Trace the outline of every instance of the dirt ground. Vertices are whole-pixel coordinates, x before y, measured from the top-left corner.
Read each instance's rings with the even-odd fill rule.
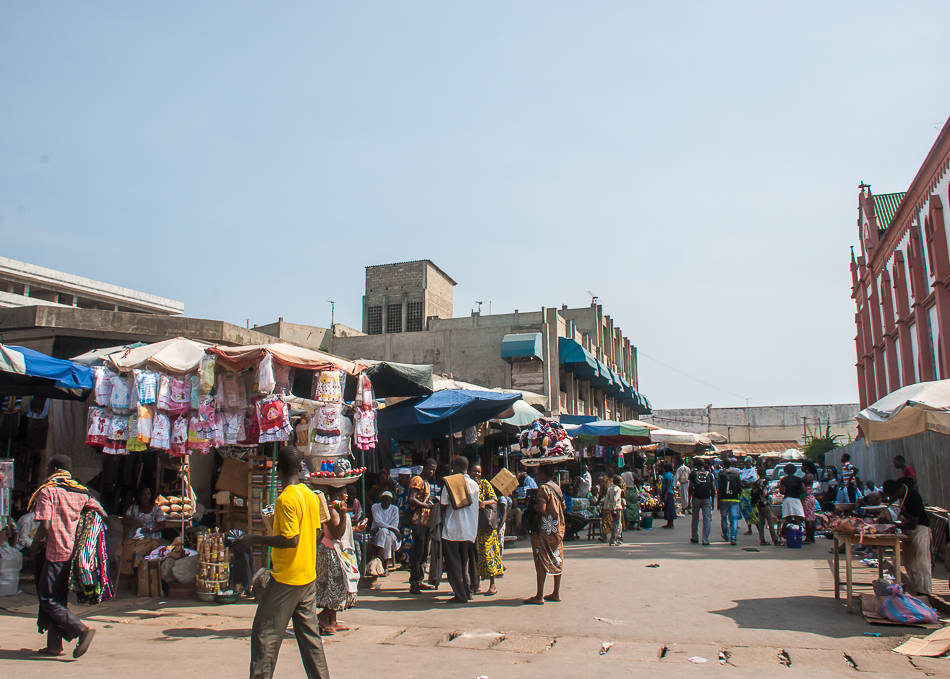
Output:
[[[950,659],[907,658],[890,651],[910,634],[925,632],[911,628],[872,626],[834,600],[828,540],[797,550],[758,546],[756,538],[742,535],[737,548],[721,543],[703,547],[689,543],[687,521],[679,519],[675,530],[627,532],[620,548],[585,542],[568,543],[561,602],[527,607],[520,602],[534,591],[534,574],[530,553],[524,540],[505,551],[506,572],[494,597],[479,596],[468,607],[443,603],[451,594],[446,582],[439,592],[409,595],[406,570],[380,580],[377,590],[361,590],[358,606],[340,616],[354,629],[324,639],[332,675],[438,678],[590,676],[593,672],[625,676],[647,672],[656,677],[708,676],[755,677],[893,677],[950,676]],[[82,617],[99,630],[90,652],[79,661],[37,658],[31,652],[44,644],[35,627],[35,597],[28,593],[0,600],[0,664],[5,676],[31,677],[107,677],[162,670],[197,676],[244,676],[248,670],[250,629],[255,609],[253,602],[219,606],[190,601],[124,598],[95,607],[77,607]],[[287,635],[275,676],[285,678],[304,676],[292,635]],[[792,666],[780,665],[777,653],[786,650]],[[720,648],[728,652],[728,664],[719,664]],[[857,671],[846,662],[845,653],[857,664]]]

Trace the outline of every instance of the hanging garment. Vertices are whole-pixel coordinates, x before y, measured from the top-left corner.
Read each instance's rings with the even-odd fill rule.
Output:
[[[152,427],[151,438],[150,444],[152,448],[160,450],[167,450],[170,448],[171,436],[171,422],[169,416],[161,412],[156,412],[154,416]]]
[[[276,382],[273,365],[273,358],[268,352],[261,360],[258,366],[258,392],[262,394],[272,394],[276,386]]]
[[[106,527],[100,514],[91,508],[81,513],[77,526],[69,577],[70,587],[81,604],[98,604],[105,600],[112,599],[114,595],[108,572],[109,560],[106,547]]]
[[[216,413],[214,417],[212,428],[213,426],[212,445],[215,447],[221,447],[226,444],[225,425],[225,415],[222,413]],[[236,440],[233,442],[236,444]]]
[[[314,389],[313,400],[329,403],[342,403],[342,395],[341,374],[339,370],[326,370],[320,372],[315,380]]]
[[[245,436],[244,421],[245,423],[245,412],[228,412],[217,415],[221,418],[223,427],[223,445],[236,445],[244,440]]]
[[[244,437],[239,439],[239,443],[245,445],[257,445],[260,441],[260,428],[257,413],[257,401],[245,411],[243,417]]]
[[[128,411],[130,406],[130,389],[129,378],[122,375],[114,374],[111,380],[112,384],[109,401],[109,406],[115,411]]]
[[[111,418],[103,408],[93,407],[88,409],[87,418],[87,430],[85,444],[89,446],[101,447],[106,445],[109,441],[108,436],[109,422]]]
[[[262,398],[257,404],[258,422],[260,433],[259,439],[261,443],[279,441],[283,442],[288,440],[293,431],[290,421],[288,405],[278,396],[273,395]]]
[[[187,448],[190,453],[198,453],[205,454],[209,452],[211,440],[213,433],[210,423],[202,423],[199,417],[193,416],[188,419],[188,433]]]
[[[126,414],[113,414],[109,419],[108,431],[107,435],[110,440],[123,441],[127,440],[128,434],[129,416]]]
[[[97,406],[108,406],[110,402],[113,372],[104,366],[97,366],[92,369],[94,377],[94,400]]]
[[[209,395],[201,395],[199,398],[199,404],[197,410],[199,420],[204,424],[209,424],[213,423],[215,412],[215,403],[214,398]]]
[[[140,419],[137,413],[128,416],[128,434],[126,447],[128,452],[145,452],[149,447],[139,439],[138,431]]]
[[[134,382],[136,386],[137,400],[138,404],[143,406],[155,404],[157,399],[158,377],[156,373],[150,370],[137,369],[133,371]]]
[[[340,405],[327,405],[321,407],[314,413],[314,417],[310,435],[311,443],[319,443],[331,445],[339,443],[341,432],[341,424],[342,410]]]
[[[184,417],[179,417],[172,423],[171,430],[171,437],[169,451],[169,455],[180,456],[187,455],[188,429],[188,418]]]
[[[217,372],[216,381],[217,390],[216,393],[216,401],[219,408],[226,408],[243,409],[248,406],[244,375],[224,370]]]
[[[102,449],[102,453],[110,455],[129,455],[124,441],[116,440],[110,440]]]
[[[194,374],[187,377],[190,391],[189,406],[190,410],[195,411],[199,408],[200,402],[200,380],[198,374]]]
[[[276,361],[273,364],[275,383],[275,393],[286,395],[290,393],[291,379],[291,367]]]
[[[153,407],[141,405],[138,408],[138,418],[137,437],[140,442],[146,444],[150,442],[152,433],[154,414]]]
[[[215,382],[215,376],[216,356],[209,354],[205,354],[199,362],[198,372],[200,392],[202,394],[210,394],[214,388]]]
[[[362,450],[368,450],[376,447],[377,443],[376,410],[372,408],[361,408],[356,408],[355,419],[355,429],[354,438],[357,449]]]
[[[364,408],[375,408],[375,402],[374,391],[369,377],[364,372],[358,376],[358,384],[356,401],[354,406]]]

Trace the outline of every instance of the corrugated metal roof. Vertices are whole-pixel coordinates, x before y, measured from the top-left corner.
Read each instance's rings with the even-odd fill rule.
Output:
[[[897,192],[893,193],[881,194],[872,195],[875,213],[878,225],[880,231],[884,231],[888,227],[905,195],[905,192]]]
[[[736,454],[758,454],[775,452],[780,453],[790,448],[801,449],[801,445],[797,441],[791,440],[784,441],[773,441],[746,443],[736,443],[716,444],[716,448],[721,451],[732,451]]]

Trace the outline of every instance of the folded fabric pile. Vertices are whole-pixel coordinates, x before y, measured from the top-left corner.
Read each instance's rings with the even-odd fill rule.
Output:
[[[561,424],[555,420],[549,420],[545,418],[538,418],[521,433],[520,440],[520,445],[522,452],[526,457],[535,458],[554,457],[566,455],[574,456],[574,449],[569,436]]]

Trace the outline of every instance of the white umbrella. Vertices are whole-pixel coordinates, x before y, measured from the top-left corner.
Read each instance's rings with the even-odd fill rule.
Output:
[[[711,444],[710,439],[700,434],[669,429],[655,429],[650,432],[650,439],[655,443],[661,443],[683,445],[702,445],[707,446]]]

